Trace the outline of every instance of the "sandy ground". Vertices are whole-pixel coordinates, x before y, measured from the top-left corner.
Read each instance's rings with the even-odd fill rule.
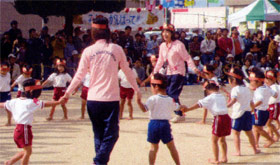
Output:
[[[80,98],[78,93],[70,99],[67,105],[68,109],[69,120],[65,121],[61,120],[62,116],[62,108],[58,107],[54,117],[55,121],[47,122],[45,119],[48,115],[50,108],[40,111],[35,112],[35,120],[33,124],[33,132],[34,136],[33,143],[33,153],[30,160],[30,164],[39,165],[72,165],[90,165],[95,154],[93,140],[93,135],[90,121],[87,115],[85,120],[77,120],[80,116]],[[203,112],[202,108],[197,110],[187,113],[185,122],[176,124],[172,124],[172,133],[174,137],[175,143],[180,156],[181,164],[186,165],[200,165],[207,164],[208,158],[212,157],[211,141],[211,128],[212,116],[208,113],[207,125],[201,125],[194,123],[201,119]],[[134,120],[127,120],[125,119],[120,121],[120,136],[111,155],[109,165],[141,165],[148,164],[148,155],[150,144],[146,141],[147,135],[148,114],[141,112],[134,101]],[[238,157],[230,155],[234,152],[233,135],[227,137],[229,164],[266,164],[273,165],[280,164],[280,142],[275,143],[270,149],[261,148],[262,154],[255,156],[244,133],[241,133],[241,148],[242,156]],[[2,109],[0,112],[0,164],[20,150],[15,145],[13,139],[13,130],[15,126],[14,121],[12,126],[8,127],[3,126],[6,121],[6,113]],[[180,98],[183,104],[190,105],[194,103],[199,99],[203,97],[203,93],[200,86],[185,86]],[[160,148],[157,157],[156,164],[161,165],[167,165],[174,164],[167,148],[164,144],[160,143]],[[52,95],[52,91],[44,91],[40,99],[45,100],[51,99]],[[142,87],[143,97],[143,103],[151,95],[150,88],[146,91]],[[262,137],[260,144],[261,146],[266,142]],[[126,107],[124,117],[128,116]]]

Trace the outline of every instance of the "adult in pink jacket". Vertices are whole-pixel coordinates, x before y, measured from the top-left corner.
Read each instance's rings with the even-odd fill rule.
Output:
[[[107,164],[109,160],[110,154],[119,136],[119,103],[120,97],[118,77],[118,68],[120,67],[126,76],[136,93],[137,99],[141,99],[141,95],[136,82],[136,79],[130,68],[123,50],[120,46],[109,42],[110,36],[110,31],[107,18],[97,18],[93,19],[92,30],[92,36],[95,42],[95,43],[84,50],[80,61],[78,69],[71,83],[62,99],[68,99],[74,90],[81,82],[87,73],[88,69],[90,70],[90,83],[88,91],[87,106],[88,114],[91,120],[94,134],[94,139],[96,156],[93,159],[93,164],[99,165],[100,164]]]

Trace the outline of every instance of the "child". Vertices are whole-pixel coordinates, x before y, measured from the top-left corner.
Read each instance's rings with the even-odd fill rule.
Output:
[[[273,120],[277,120],[279,115],[278,109],[279,99],[279,94],[280,90],[279,85],[275,82],[277,82],[277,71],[275,70],[270,70],[266,72],[265,77],[265,84],[271,88],[274,92],[278,93],[278,98],[270,97],[269,100],[268,105],[269,103],[269,108],[267,109],[269,112],[269,118],[266,124],[266,125],[268,128],[268,132],[271,137],[273,137],[273,132],[276,136],[275,141],[279,141],[279,136],[280,136],[276,128],[272,123]]]
[[[121,97],[120,106],[120,113],[119,118],[122,119],[123,117],[124,106],[127,98],[127,103],[129,111],[129,116],[128,120],[132,120],[133,118],[133,110],[132,101],[134,93],[134,91],[132,87],[129,82],[128,82],[124,73],[122,70],[119,70],[118,75],[118,77],[120,81],[120,99]],[[137,81],[140,85],[141,82],[138,77],[137,74],[136,70],[133,68],[132,67],[131,61],[129,58],[127,59],[130,65],[131,70],[132,70]]]
[[[52,82],[53,82],[54,89],[53,100],[56,101],[57,101],[65,94],[66,88],[67,83],[70,83],[72,79],[70,75],[66,72],[66,64],[65,60],[62,60],[58,59],[56,63],[56,69],[55,73],[52,73],[48,78],[42,85],[44,87],[47,83]],[[61,106],[63,110],[64,115],[63,119],[66,120],[68,119],[67,112],[67,108],[65,104],[61,104]],[[48,118],[46,120],[51,121],[49,120],[53,120],[53,116],[55,111],[55,106],[56,108],[55,104],[52,108]]]
[[[166,76],[159,73],[155,73],[151,78],[151,90],[154,95],[150,97],[147,101],[145,105],[140,101],[142,100],[137,100],[138,105],[143,112],[149,111],[150,120],[148,128],[148,137],[147,141],[151,143],[151,148],[149,154],[149,164],[155,164],[156,156],[159,146],[158,144],[160,140],[165,144],[167,144],[167,146],[175,163],[178,165],[180,164],[179,156],[176,148],[174,142],[173,137],[171,133],[171,128],[169,121],[172,117],[172,113],[174,109],[179,109],[179,104],[175,103],[171,97],[166,94],[167,80]],[[186,106],[181,106],[182,110]]]
[[[19,148],[23,148],[23,151],[19,152],[15,155],[9,160],[5,162],[5,165],[11,165],[15,163],[22,158],[21,164],[27,165],[32,152],[32,145],[33,135],[31,130],[32,126],[31,125],[33,121],[33,113],[37,110],[46,107],[59,104],[61,103],[57,101],[53,102],[44,102],[37,99],[40,96],[42,87],[34,79],[28,79],[23,82],[23,86],[24,90],[20,98],[13,99],[5,102],[6,103],[0,103],[0,108],[4,108],[12,113],[14,119],[17,124],[14,133],[14,140],[18,147]]]
[[[9,64],[5,62],[2,62],[0,68],[0,103],[5,102],[11,99],[10,87],[11,77],[9,71]],[[4,125],[6,126],[10,126],[11,124],[11,117],[12,117],[10,112],[8,110],[7,112],[7,119],[8,119],[6,124]]]
[[[206,79],[206,80],[203,86],[204,90],[204,94],[205,98],[207,95],[207,91],[206,93],[205,87],[208,83],[206,82],[210,81],[215,82],[220,88],[218,80],[214,73],[215,69],[212,65],[208,65],[208,64],[204,66],[203,71],[204,74],[202,75],[201,76]],[[204,110],[203,119],[199,122],[197,123],[201,124],[205,124],[206,123],[207,113],[207,109],[204,108]],[[225,88],[221,87],[221,91],[222,89],[227,95],[228,97],[229,95],[229,93]]]
[[[208,96],[203,99],[199,100],[198,103],[197,103],[192,106],[188,108],[183,109],[183,111],[189,111],[203,107],[207,109],[211,112],[214,117],[214,121],[212,127],[212,148],[213,146],[214,159],[208,159],[209,163],[216,164],[221,163],[225,163],[228,161],[227,156],[227,149],[226,136],[230,135],[231,131],[231,120],[228,114],[225,97],[221,94],[219,92],[219,87],[215,82],[211,81],[206,85],[206,91],[208,95]],[[223,159],[219,160],[219,150],[218,141],[220,141],[220,145],[222,150],[222,158]]]
[[[227,107],[229,107],[233,106],[232,111],[232,127],[234,138],[234,142],[236,150],[235,156],[239,156],[241,155],[240,146],[240,134],[241,130],[245,131],[245,132],[254,151],[254,155],[260,153],[260,150],[257,150],[253,133],[252,132],[252,123],[251,108],[250,106],[252,97],[250,89],[246,87],[243,81],[244,77],[242,70],[232,68],[228,74],[229,84],[230,84],[232,88],[231,93],[231,99],[227,105]]]
[[[11,91],[17,84],[18,86],[18,92],[16,97],[18,98],[20,97],[22,92],[24,91],[23,86],[24,85],[22,85],[24,81],[32,78],[31,75],[31,74],[33,70],[33,68],[31,66],[27,65],[26,65],[22,67],[22,73],[15,81],[11,86]]]
[[[269,135],[263,128],[263,126],[265,126],[267,121],[269,117],[269,113],[267,110],[269,106],[268,103],[270,97],[272,96],[276,98],[279,95],[270,88],[264,85],[264,80],[265,76],[263,72],[259,69],[257,68],[253,68],[252,71],[249,76],[250,84],[250,88],[254,90],[253,104],[251,106],[253,112],[254,110],[253,123],[253,129],[256,142],[256,146],[258,149],[259,145],[259,136],[261,135],[267,139],[269,141],[263,146],[266,148],[270,147],[274,142],[274,141]]]

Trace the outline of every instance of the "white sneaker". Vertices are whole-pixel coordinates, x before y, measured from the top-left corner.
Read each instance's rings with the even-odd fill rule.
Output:
[[[171,122],[176,123],[182,122],[185,121],[185,116],[178,116],[174,117],[172,120],[171,118]]]

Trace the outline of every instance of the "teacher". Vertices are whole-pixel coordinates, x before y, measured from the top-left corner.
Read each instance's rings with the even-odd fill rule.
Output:
[[[168,80],[167,94],[174,99],[174,101],[180,104],[179,97],[181,92],[183,88],[186,71],[185,64],[186,61],[188,65],[195,73],[199,73],[199,71],[196,67],[191,57],[187,51],[184,45],[181,41],[175,39],[175,30],[174,25],[170,24],[164,24],[163,27],[162,33],[162,37],[164,41],[160,46],[159,51],[159,57],[157,63],[155,67],[154,72],[155,73],[159,72],[163,65],[167,65],[167,72],[166,72]],[[184,116],[181,115],[172,120],[173,122],[177,122],[181,120],[184,120]]]
[[[74,90],[81,82],[89,70],[90,72],[90,83],[88,91],[87,106],[87,111],[93,126],[95,149],[96,155],[93,159],[93,164],[99,165],[103,165],[108,163],[110,156],[110,154],[119,136],[119,105],[120,95],[118,77],[118,68],[120,67],[126,76],[128,81],[132,86],[137,95],[137,99],[141,99],[141,95],[137,85],[135,76],[130,68],[123,50],[120,46],[109,42],[110,38],[110,30],[108,26],[108,19],[103,17],[104,18],[99,18],[93,19],[92,30],[92,37],[95,43],[84,50],[82,54],[78,69],[71,83],[62,99],[68,99]]]

